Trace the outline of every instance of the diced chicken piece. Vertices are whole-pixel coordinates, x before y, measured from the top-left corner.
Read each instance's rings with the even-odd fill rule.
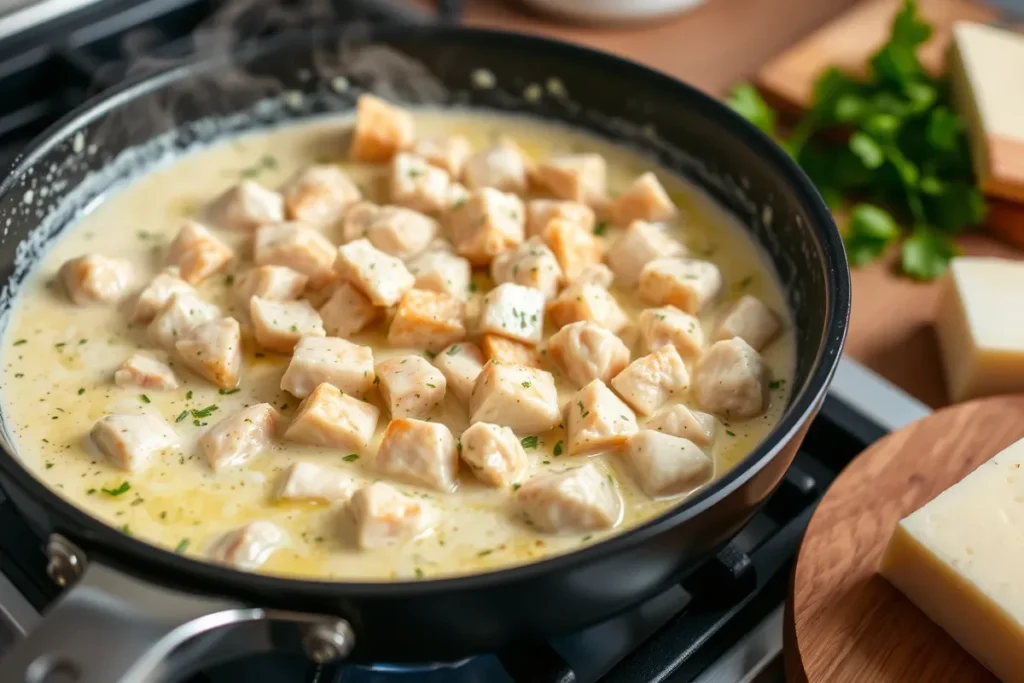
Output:
[[[411,289],[402,297],[391,323],[388,334],[388,343],[393,347],[407,347],[424,349],[436,353],[452,343],[464,339],[466,335],[465,316],[465,303],[446,294],[423,290]]]
[[[506,488],[520,481],[524,475],[528,466],[527,454],[513,430],[506,426],[481,422],[476,422],[463,432],[461,439],[461,457],[479,480],[491,486]]]
[[[526,203],[526,233],[527,237],[542,236],[551,221],[555,219],[559,219],[575,225],[587,233],[592,233],[595,226],[595,215],[593,209],[579,202],[548,199],[532,199]]]
[[[260,403],[246,408],[222,420],[204,434],[199,441],[199,449],[213,471],[218,472],[244,464],[268,449],[275,437],[280,419],[278,411],[269,403]]]
[[[199,325],[176,343],[175,347],[183,363],[190,369],[222,389],[230,389],[236,387],[239,381],[242,358],[241,333],[238,321],[233,318],[227,317],[213,320]]]
[[[565,376],[579,388],[596,379],[609,382],[630,363],[630,351],[620,338],[602,326],[589,321],[580,321],[562,327],[548,341],[548,354]]]
[[[607,188],[605,159],[600,155],[592,153],[557,156],[538,166],[535,176],[540,185],[544,186],[553,197],[585,204],[601,203],[605,200]]]
[[[673,345],[684,359],[694,360],[702,351],[704,346],[704,336],[699,319],[672,306],[665,306],[657,308],[646,309],[638,315],[637,324],[643,348],[646,354],[656,351],[666,345]]]
[[[424,251],[436,236],[438,227],[436,221],[412,209],[393,206],[387,206],[378,210],[366,229],[366,236],[377,249],[403,260],[409,259]]]
[[[350,282],[366,295],[375,306],[391,306],[397,303],[404,293],[413,287],[415,279],[401,260],[377,249],[364,237],[341,246],[338,250],[336,268],[342,279]]]
[[[128,261],[95,254],[90,254],[68,260],[60,267],[59,276],[71,300],[78,305],[101,304],[115,304],[126,295],[133,278],[133,267]]]
[[[450,211],[463,205],[469,199],[470,193],[468,189],[460,183],[454,182],[449,182],[447,201],[445,212]]]
[[[400,418],[391,420],[384,434],[374,461],[375,469],[385,475],[412,484],[446,492],[453,491],[457,485],[458,469],[458,457],[456,441],[448,427],[442,424],[414,419]]]
[[[527,343],[538,344],[543,335],[545,295],[540,290],[511,283],[504,283],[499,285],[484,296],[478,327],[480,333],[494,333]]]
[[[211,548],[210,555],[213,560],[239,569],[250,570],[258,568],[268,560],[275,550],[284,545],[287,539],[284,531],[270,521],[259,520],[247,524],[220,537]]]
[[[374,433],[379,417],[378,407],[342,393],[336,386],[324,383],[319,385],[299,404],[294,417],[284,434],[284,439],[298,443],[349,451],[365,451]]]
[[[648,263],[656,259],[680,257],[686,254],[685,246],[669,235],[663,226],[643,221],[634,221],[612,244],[607,253],[606,259],[620,284],[624,287],[632,289],[639,280],[641,272]]]
[[[175,350],[175,344],[197,327],[220,316],[220,311],[215,305],[205,302],[193,293],[179,293],[173,295],[148,326],[147,333],[152,343],[171,351]]]
[[[630,438],[623,457],[636,483],[644,493],[653,498],[676,495],[694,490],[713,478],[714,465],[712,459],[692,442],[686,439],[645,428]]]
[[[392,159],[389,177],[390,199],[395,204],[426,213],[439,213],[449,206],[449,185],[451,181],[447,172],[430,164],[423,158],[407,153],[399,153]]]
[[[656,176],[650,172],[646,172],[641,175],[610,204],[609,213],[615,224],[625,226],[636,220],[653,222],[668,221],[676,216],[677,209]]]
[[[491,265],[491,274],[496,283],[510,282],[539,290],[544,294],[546,301],[556,297],[563,278],[562,270],[555,256],[540,237],[533,237],[517,247],[508,250],[496,256]]]
[[[773,340],[780,330],[778,318],[773,311],[755,297],[748,295],[744,295],[731,305],[724,315],[716,330],[714,339],[717,341],[737,337],[741,338],[757,351],[761,350]]]
[[[328,300],[320,307],[319,312],[326,332],[331,336],[346,337],[358,333],[381,316],[382,309],[375,307],[370,300],[359,290],[349,282],[339,282]]]
[[[472,191],[484,188],[494,188],[503,192],[522,194],[527,190],[529,161],[519,147],[510,141],[502,141],[498,145],[474,154],[467,159],[464,165],[462,179],[467,188]]]
[[[524,222],[525,212],[522,201],[516,195],[502,192],[493,188],[483,188],[473,192],[465,203],[449,211],[447,218],[449,234],[457,253],[477,265],[486,265],[498,254],[521,243],[524,238]]]
[[[629,319],[612,294],[604,286],[586,281],[574,283],[568,287],[553,301],[549,305],[547,310],[556,326],[562,327],[578,321],[591,321],[617,334],[629,324]]]
[[[718,422],[712,415],[697,411],[693,411],[681,404],[674,404],[667,407],[658,413],[648,421],[646,428],[686,439],[702,447],[711,445]]]
[[[533,434],[547,431],[559,423],[560,419],[554,377],[548,372],[529,367],[488,362],[477,378],[470,399],[470,422],[487,422],[508,426],[518,433]]]
[[[541,368],[540,356],[535,346],[494,334],[483,334],[480,339],[480,344],[485,361],[494,361],[508,365],[520,365],[535,368]]]
[[[412,153],[424,159],[432,165],[444,170],[453,178],[457,178],[461,176],[465,164],[472,151],[470,142],[465,136],[459,135],[442,137],[424,138],[416,141],[411,148]]]
[[[638,283],[638,293],[641,298],[654,305],[672,305],[688,313],[697,315],[704,306],[718,294],[722,286],[722,276],[717,266],[711,262],[692,259],[670,258],[661,258],[648,262],[641,271]]]
[[[363,200],[350,205],[346,210],[341,223],[342,242],[346,243],[364,237],[368,237],[370,228],[382,208],[373,202]]]
[[[256,230],[253,252],[253,260],[256,265],[275,265],[288,267],[308,277],[310,286],[318,288],[332,281],[334,277],[333,267],[336,255],[336,249],[330,241],[316,230],[302,223],[291,222],[264,226]]]
[[[325,331],[319,313],[305,300],[281,302],[265,300],[259,297],[253,297],[250,301],[250,314],[255,340],[262,348],[283,353],[290,353],[302,337],[311,336],[325,336]]]
[[[375,482],[360,489],[353,494],[348,506],[355,523],[357,545],[364,550],[382,548],[411,540],[426,531],[435,524],[439,516],[437,510],[425,501],[406,496],[387,483]]]
[[[265,224],[282,222],[284,218],[284,199],[281,194],[267,188],[255,181],[246,179],[228,190],[213,202],[210,212],[215,223],[224,228],[242,231],[252,231]]]
[[[237,305],[244,310],[248,309],[250,300],[254,295],[267,300],[285,301],[297,299],[302,293],[308,281],[306,276],[290,268],[283,266],[266,265],[252,268],[245,272],[236,279],[233,292]]]
[[[543,532],[554,533],[562,532],[581,533],[611,528],[618,524],[622,515],[622,501],[616,486],[612,479],[604,474],[591,462],[580,467],[535,477],[526,482],[516,493],[516,502],[532,526]]]
[[[147,389],[164,390],[177,388],[178,382],[171,368],[161,361],[139,353],[134,353],[114,374],[114,383],[121,387],[135,387]]]
[[[573,283],[588,267],[601,263],[604,253],[604,242],[592,233],[585,230],[575,223],[560,219],[552,219],[548,224],[543,234],[543,238],[559,262],[566,280]]]
[[[483,367],[484,359],[481,350],[475,345],[469,342],[460,342],[443,349],[434,359],[434,364],[445,377],[447,389],[451,391],[463,405],[468,405],[474,384]]]
[[[309,462],[295,462],[281,476],[275,492],[275,498],[280,501],[313,501],[327,503],[348,501],[358,488],[356,480],[348,474],[333,468]]]
[[[372,349],[337,337],[310,336],[302,338],[295,347],[291,360],[281,380],[280,388],[299,398],[306,398],[319,384],[328,383],[348,394],[362,399],[370,390],[375,378]]]
[[[419,418],[424,417],[443,401],[446,389],[446,377],[422,356],[414,355],[389,358],[377,364],[376,371],[381,397],[389,408],[392,418]]]
[[[415,128],[412,116],[404,110],[370,94],[359,95],[356,110],[356,121],[350,148],[350,156],[355,161],[377,163],[389,161],[398,151],[409,148],[415,138]]]
[[[91,440],[112,465],[122,470],[133,472],[144,472],[159,454],[179,448],[179,439],[170,425],[160,417],[150,414],[112,414],[104,417],[95,423],[90,433]]]
[[[136,302],[133,314],[132,321],[136,323],[148,323],[161,311],[173,295],[181,293],[198,296],[196,290],[190,285],[179,277],[179,270],[175,267],[168,267],[158,274],[140,294]]]
[[[694,395],[699,405],[709,412],[729,418],[747,418],[757,416],[765,410],[765,372],[760,354],[738,336],[727,340],[715,342],[701,357],[695,366],[693,375]]]
[[[600,452],[613,451],[622,447],[631,435],[639,431],[634,412],[600,380],[594,380],[575,393],[566,408],[567,451],[569,455],[587,455]]]
[[[580,287],[586,284],[596,285],[605,289],[610,288],[614,280],[614,274],[605,264],[595,264],[584,269],[572,284]]]
[[[445,250],[429,249],[414,258],[406,265],[415,278],[415,285],[417,289],[441,292],[464,301],[468,296],[471,273],[471,267],[468,260]]]
[[[193,285],[216,273],[226,266],[234,256],[233,250],[204,226],[194,221],[188,221],[169,246],[167,256],[169,265],[177,267],[183,280]]]
[[[360,190],[340,167],[328,164],[321,164],[309,167],[295,175],[285,186],[283,193],[287,217],[291,220],[298,221],[312,225],[330,225],[340,220],[349,206],[361,198]]]
[[[615,376],[611,383],[616,392],[637,412],[644,415],[651,415],[665,403],[674,398],[679,398],[689,386],[689,374],[682,358],[674,346],[667,345],[650,354],[637,359]]]

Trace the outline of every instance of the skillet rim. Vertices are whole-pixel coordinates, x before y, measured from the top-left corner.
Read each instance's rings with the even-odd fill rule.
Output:
[[[175,553],[123,533],[84,512],[45,485],[3,447],[0,468],[25,493],[44,506],[52,518],[74,530],[73,536],[87,540],[86,554],[110,560],[143,579],[169,585],[193,583],[208,593],[238,597],[259,604],[268,604],[268,596],[312,598],[327,595],[360,599],[427,595],[462,590],[479,590],[527,581],[538,576],[575,568],[630,548],[704,513],[751,479],[784,450],[817,412],[838,364],[846,336],[851,306],[850,272],[839,231],[829,210],[808,177],[780,146],[730,108],[683,81],[632,60],[586,46],[524,33],[462,26],[396,24],[371,26],[366,34],[366,43],[384,43],[399,48],[411,41],[451,43],[477,50],[500,43],[548,54],[554,63],[571,59],[596,72],[611,68],[628,75],[643,88],[666,88],[679,102],[721,122],[726,131],[769,163],[805,209],[819,239],[814,245],[826,285],[827,312],[823,340],[819,343],[810,375],[769,434],[733,468],[686,502],[608,539],[536,561],[473,574],[401,581],[343,581],[307,579],[247,572]],[[0,197],[6,195],[43,155],[91,122],[131,100],[146,95],[184,77],[278,50],[298,41],[315,44],[323,35],[287,32],[266,40],[241,46],[229,52],[195,58],[163,72],[125,83],[92,97],[35,137],[0,184]]]

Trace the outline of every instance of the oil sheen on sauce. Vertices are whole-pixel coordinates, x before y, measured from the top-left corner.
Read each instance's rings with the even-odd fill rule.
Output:
[[[457,493],[441,494],[393,482],[401,491],[428,499],[442,510],[442,520],[433,532],[404,545],[364,552],[353,546],[347,514],[325,505],[272,503],[269,496],[278,474],[294,461],[308,459],[345,469],[366,482],[376,479],[367,455],[354,459],[341,452],[280,442],[241,469],[214,475],[195,451],[195,441],[210,426],[244,406],[269,400],[289,419],[299,400],[277,388],[290,357],[261,352],[247,339],[240,392],[225,394],[172,362],[181,385],[177,390],[144,392],[113,385],[112,374],[134,351],[148,348],[144,326],[129,325],[131,296],[119,307],[80,307],[72,305],[53,280],[62,262],[89,252],[130,259],[137,267],[136,286],[140,288],[164,266],[166,249],[184,220],[243,177],[251,177],[272,188],[314,161],[341,163],[369,197],[383,201],[384,168],[347,164],[345,150],[347,120],[329,119],[248,135],[194,152],[127,185],[62,234],[21,289],[4,340],[2,404],[18,455],[27,468],[57,493],[104,522],[151,543],[197,556],[205,556],[216,537],[249,521],[266,518],[283,527],[290,539],[258,571],[279,575],[373,581],[477,573],[567,552],[637,525],[680,503],[686,496],[653,500],[641,493],[610,455],[590,458],[617,480],[624,501],[625,517],[614,530],[586,535],[541,535],[515,519],[508,494],[481,486],[464,469]],[[745,292],[756,296],[781,315],[785,331],[762,352],[771,379],[767,411],[756,419],[722,425],[711,450],[719,477],[752,449],[777,422],[785,405],[794,364],[794,342],[781,288],[765,258],[728,215],[697,190],[660,169],[655,169],[682,213],[673,233],[696,255],[716,262],[725,280],[722,297],[700,317],[708,330],[729,302]],[[511,135],[534,159],[581,150],[603,153],[608,162],[609,192],[613,195],[653,164],[637,154],[575,131],[533,120],[475,113],[422,111],[416,114],[418,135],[461,133],[469,137],[475,149],[486,147],[499,135]],[[182,441],[181,452],[166,456],[144,474],[128,474],[109,466],[86,438],[94,422],[110,412],[137,412],[144,409],[158,412],[172,425]],[[579,465],[587,458],[553,454],[562,430],[540,435],[539,447],[529,451],[530,475]],[[200,284],[200,294],[237,318],[229,281],[245,265],[237,266]],[[458,434],[468,425],[465,411],[450,395],[436,417]],[[406,352],[386,346],[384,329],[354,335],[355,342],[374,346],[375,361]],[[468,314],[493,284],[483,271],[475,271]],[[611,289],[631,317],[644,307],[631,292]],[[383,409],[371,454],[389,420],[374,391],[369,399]],[[562,404],[575,389],[557,375]],[[218,230],[219,235],[241,247],[242,236]],[[213,405],[218,407],[206,418],[191,414]],[[109,495],[126,483],[131,487],[120,495]],[[608,227],[605,237],[613,240],[617,229]]]

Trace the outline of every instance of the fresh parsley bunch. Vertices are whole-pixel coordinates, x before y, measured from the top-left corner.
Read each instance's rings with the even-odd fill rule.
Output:
[[[951,108],[948,81],[928,76],[917,57],[917,48],[932,35],[932,27],[919,15],[915,0],[906,0],[892,22],[890,39],[870,58],[867,78],[860,81],[832,67],[822,73],[815,84],[811,107],[781,143],[812,178],[831,209],[837,209],[854,200],[845,239],[848,258],[856,266],[877,258],[905,232],[900,226],[909,226],[901,251],[902,272],[924,281],[941,275],[956,252],[951,237],[984,219],[985,203],[974,181],[963,119]],[[735,110],[771,136],[776,134],[776,114],[752,86],[743,83],[734,89],[729,102]]]

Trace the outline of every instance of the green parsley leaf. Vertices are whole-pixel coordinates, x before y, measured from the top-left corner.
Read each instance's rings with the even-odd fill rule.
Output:
[[[219,389],[218,393],[221,395],[231,395],[239,392],[242,390],[239,388],[232,389]]]
[[[944,273],[950,261],[956,254],[956,250],[948,237],[934,232],[922,229],[917,229],[904,242],[902,249],[902,267],[904,272],[914,278],[924,280],[931,280]]]
[[[563,454],[563,441],[559,440],[555,445],[553,449],[553,456],[557,457]]]
[[[185,410],[183,410],[176,418],[174,422],[179,423],[188,417],[189,411]]]
[[[190,544],[190,539],[186,538],[182,538],[179,542],[175,548],[174,552],[180,554],[186,551]]]
[[[124,481],[120,486],[114,489],[101,488],[102,492],[110,496],[115,497],[123,494],[130,490],[131,486],[128,481]]]
[[[344,456],[342,459],[347,462],[353,462],[359,459],[359,455],[355,453],[351,453],[351,454]]]
[[[851,212],[847,234],[844,240],[850,262],[855,265],[861,265],[877,258],[900,235],[900,231],[891,215],[879,207],[869,204],[858,204]]]
[[[152,403],[148,396],[144,394],[140,394],[139,398],[142,403],[148,404]]]
[[[609,225],[608,221],[600,221],[596,223],[593,229],[593,234],[597,236],[603,236],[606,232]]]
[[[445,354],[447,356],[453,356],[458,354],[461,350],[461,346],[457,345],[451,346]]]
[[[763,99],[754,86],[743,82],[733,88],[728,99],[729,106],[755,126],[769,135],[773,135],[776,123],[776,113]]]
[[[525,436],[520,442],[524,449],[537,449],[540,440],[538,435]]]

